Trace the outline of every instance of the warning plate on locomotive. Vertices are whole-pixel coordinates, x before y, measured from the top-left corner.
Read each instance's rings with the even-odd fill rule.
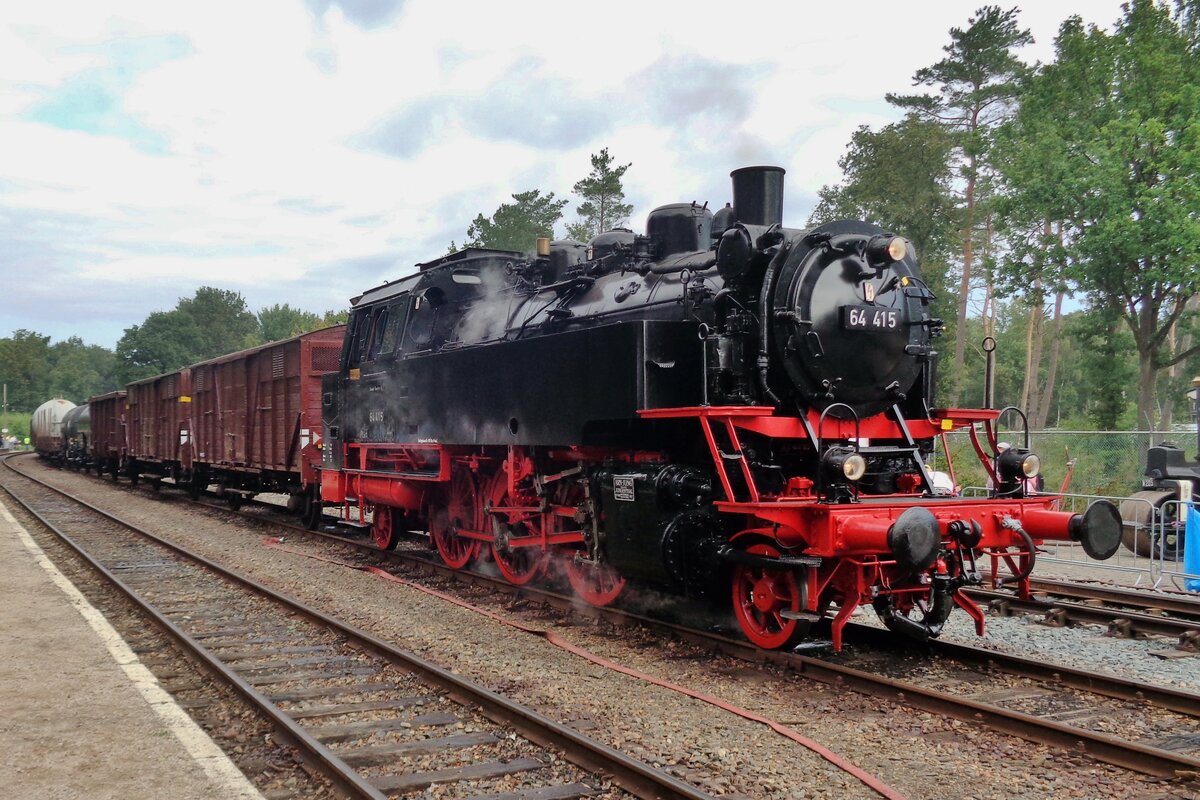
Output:
[[[613,494],[615,500],[620,501],[632,502],[636,500],[635,489],[635,477],[628,477],[614,476],[613,481]]]
[[[900,313],[898,309],[890,309],[873,306],[857,305],[843,305],[841,309],[841,316],[842,328],[846,330],[888,331],[897,329],[900,325]]]

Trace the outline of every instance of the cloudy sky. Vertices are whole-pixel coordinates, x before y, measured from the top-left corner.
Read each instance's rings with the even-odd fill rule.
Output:
[[[905,3],[850,0],[838,3],[473,2],[449,0],[265,0],[194,3],[80,0],[76,2],[4,3],[0,20],[0,337],[20,327],[112,347],[125,329],[206,284],[240,291],[254,310],[280,301],[318,312],[347,305],[347,298],[445,252],[480,211],[488,215],[512,193],[538,187],[564,197],[589,168],[588,155],[606,146],[622,162],[633,162],[624,183],[637,230],[646,212],[661,203],[701,199],[717,207],[729,200],[729,170],[766,162],[788,169],[785,220],[798,226],[809,216],[819,186],[839,179],[837,160],[857,125],[881,126],[899,117],[882,96],[908,89],[913,71],[940,59],[950,26],[963,25],[982,0]],[[1023,56],[1048,60],[1057,26],[1071,12],[1106,27],[1120,14],[1118,0],[1037,0],[1020,17],[1038,41]]]

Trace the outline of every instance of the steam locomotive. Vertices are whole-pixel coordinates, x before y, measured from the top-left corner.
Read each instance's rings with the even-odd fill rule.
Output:
[[[418,272],[355,297],[337,371],[322,378],[322,435],[319,491],[308,507],[333,506],[371,531],[380,547],[394,547],[400,530],[426,528],[443,561],[456,568],[489,558],[508,581],[521,585],[549,572],[563,573],[579,597],[597,606],[614,602],[633,584],[693,596],[728,595],[744,635],[763,648],[790,648],[833,609],[833,646],[841,648],[844,624],[859,605],[871,604],[889,629],[918,637],[937,636],[955,605],[970,615],[982,635],[984,614],[959,590],[980,581],[981,558],[1027,594],[1037,545],[1044,539],[1075,540],[1095,559],[1109,558],[1121,543],[1121,518],[1112,503],[1096,502],[1083,515],[1058,511],[1054,497],[1026,493],[1041,464],[1028,447],[996,448],[997,409],[937,408],[932,398],[941,328],[908,241],[869,223],[842,220],[805,230],[782,225],[784,169],[750,166],[733,172],[733,204],[714,212],[693,202],[653,209],[642,236],[625,229],[603,232],[589,242],[539,240],[535,254],[471,248],[419,265]],[[994,488],[987,497],[962,498],[926,465],[941,434],[965,426]]]
[[[402,530],[426,529],[441,558],[454,569],[488,559],[514,585],[548,576],[565,579],[587,603],[606,606],[636,585],[691,597],[728,598],[744,635],[764,649],[795,646],[815,622],[829,616],[835,649],[855,608],[869,603],[893,631],[918,637],[937,636],[955,605],[970,615],[982,635],[985,615],[961,590],[981,581],[980,560],[990,560],[991,575],[1028,597],[1037,546],[1043,539],[1076,540],[1092,558],[1108,559],[1121,544],[1121,519],[1113,504],[1098,500],[1081,515],[1058,511],[1055,497],[1030,492],[1041,463],[1027,447],[998,447],[997,421],[1006,410],[941,408],[932,401],[940,322],[907,240],[865,222],[839,221],[805,230],[782,225],[784,170],[752,166],[732,172],[734,202],[715,212],[695,203],[668,204],[650,212],[644,236],[618,228],[587,242],[538,240],[535,253],[471,248],[419,266],[418,272],[353,298],[349,324],[234,353],[92,398],[72,463],[158,484],[167,477],[196,495],[212,486],[234,506],[258,492],[287,492],[290,506],[316,526],[335,508],[342,523],[367,528],[380,548],[394,548]],[[958,497],[953,479],[926,466],[944,432],[966,427],[992,487],[987,497]],[[61,409],[45,421],[47,449],[72,447],[58,432]]]

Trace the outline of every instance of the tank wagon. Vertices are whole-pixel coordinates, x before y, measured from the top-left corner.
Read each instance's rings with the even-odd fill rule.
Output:
[[[89,404],[85,403],[73,408],[64,415],[61,428],[62,436],[62,448],[60,452],[60,458],[65,465],[73,469],[87,469],[91,462],[91,444],[92,436]]]
[[[73,402],[60,398],[54,398],[40,405],[32,414],[30,425],[31,438],[34,449],[40,454],[53,460],[60,459],[63,446],[62,424],[65,417],[75,406]]]
[[[733,203],[715,213],[696,203],[667,204],[649,213],[645,235],[613,230],[585,243],[539,241],[536,255],[472,248],[421,265],[415,274],[355,297],[339,370],[325,378],[321,498],[361,525],[370,520],[377,544],[391,548],[400,529],[426,528],[443,560],[457,569],[486,558],[516,585],[559,571],[587,603],[608,604],[634,584],[687,595],[728,597],[745,636],[766,649],[793,646],[821,618],[831,614],[834,645],[855,607],[871,604],[890,629],[920,637],[936,636],[953,608],[962,607],[982,634],[984,614],[959,590],[980,582],[979,559],[1007,569],[1025,594],[1037,547],[1045,539],[1078,540],[1092,557],[1109,558],[1121,542],[1117,508],[1102,500],[1082,514],[1059,512],[1053,497],[1025,493],[1041,464],[1027,446],[998,452],[995,429],[1001,410],[939,407],[934,401],[935,339],[943,331],[907,240],[868,223],[844,220],[809,229],[783,226],[783,169],[754,167],[733,171]],[[949,497],[926,465],[940,434],[965,426],[996,489],[984,498]]]

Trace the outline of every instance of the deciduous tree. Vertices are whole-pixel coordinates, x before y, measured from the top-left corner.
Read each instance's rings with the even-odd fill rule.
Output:
[[[1146,0],[1135,0],[1126,8],[1112,35],[1073,18],[1063,24],[1056,42],[1056,59],[1031,80],[1013,127],[1022,146],[1012,154],[1013,186],[1028,207],[1042,210],[1043,218],[1064,220],[1063,246],[1066,276],[1085,291],[1096,308],[1118,313],[1131,333],[1139,360],[1137,427],[1153,429],[1158,421],[1155,393],[1160,370],[1200,353],[1200,344],[1170,350],[1172,332],[1195,324],[1187,301],[1200,290],[1200,223],[1196,211],[1200,203],[1200,60],[1193,39],[1168,10]]]
[[[176,310],[189,316],[197,325],[198,337],[194,351],[198,360],[211,358],[261,343],[259,323],[254,314],[249,311],[245,300],[239,292],[204,286],[197,289],[193,297],[180,299]]]
[[[261,309],[257,315],[260,328],[260,338],[265,342],[271,342],[289,338],[323,327],[322,320],[317,314],[292,307],[286,304],[277,304]]]
[[[119,362],[118,377],[122,385],[133,381],[174,370],[200,360],[196,348],[200,338],[200,328],[191,316],[176,309],[166,312],[154,311],[140,324],[126,329],[116,348],[116,355]]]
[[[839,185],[821,187],[818,204],[809,221],[812,226],[838,219],[864,219],[908,238],[915,247],[923,278],[935,293],[934,315],[953,320],[955,304],[947,289],[948,260],[960,245],[956,201],[951,190],[952,172],[950,164],[954,141],[951,132],[941,123],[910,114],[900,121],[874,132],[864,125],[854,132],[846,153],[839,161],[844,177]],[[953,337],[957,330],[952,327],[948,332]]]

